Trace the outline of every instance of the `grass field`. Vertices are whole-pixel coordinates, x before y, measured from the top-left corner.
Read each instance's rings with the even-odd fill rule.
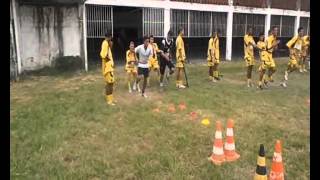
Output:
[[[99,68],[86,73],[65,74],[48,76],[29,76],[20,82],[11,84],[10,91],[10,146],[10,170],[12,179],[144,179],[186,179],[245,180],[252,179],[255,171],[257,155],[260,143],[265,144],[268,172],[271,167],[272,158],[276,139],[283,140],[283,159],[285,166],[286,179],[306,180],[310,178],[309,107],[307,103],[310,90],[309,73],[302,74],[295,72],[289,76],[288,88],[284,89],[278,85],[282,78],[287,60],[278,62],[278,71],[270,88],[262,91],[255,88],[247,88],[245,82],[244,61],[222,63],[220,67],[224,76],[223,80],[216,84],[208,83],[207,69],[205,65],[188,65],[190,88],[183,90],[176,90],[173,80],[163,91],[159,91],[155,79],[155,73],[152,74],[151,88],[146,90],[150,98],[144,99],[136,93],[128,94],[122,66],[116,69],[117,83],[115,91],[115,97],[118,101],[118,105],[114,107],[107,106],[103,97],[104,82]],[[216,120],[221,120],[224,127],[228,118],[233,118],[235,122],[234,130],[237,150],[241,156],[238,161],[217,166],[210,164],[207,159],[212,150],[212,141],[214,137],[214,125]],[[174,113],[168,113],[167,108],[172,102],[176,105],[182,101],[186,103],[188,109]],[[199,119],[191,120],[189,115],[193,110],[199,114]],[[211,122],[210,126],[205,126],[200,123],[203,118],[208,118]],[[152,112],[156,107],[160,107],[160,112]],[[256,71],[253,80],[257,79]]]

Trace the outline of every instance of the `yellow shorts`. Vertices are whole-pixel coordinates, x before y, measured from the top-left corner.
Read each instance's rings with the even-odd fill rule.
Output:
[[[125,68],[126,72],[128,73],[137,74],[137,67],[135,65],[131,66],[133,65],[129,65],[127,64]]]
[[[212,59],[207,59],[207,64],[209,67],[214,66],[214,63]]]
[[[107,72],[104,76],[105,82],[108,83],[114,83],[115,80],[113,71],[109,72]]]
[[[254,57],[250,56],[246,57],[245,56],[246,66],[248,66],[255,65],[255,61]]]
[[[179,68],[183,68],[184,66],[184,61],[177,61],[176,63],[176,67]]]
[[[273,68],[275,68],[275,63],[273,59],[272,58],[272,54],[271,56],[266,54],[267,55],[265,55],[262,57],[261,58],[262,63],[261,64],[259,68],[259,71],[268,69]]]
[[[150,70],[154,70],[159,69],[159,64],[157,59],[152,58],[148,61]]]

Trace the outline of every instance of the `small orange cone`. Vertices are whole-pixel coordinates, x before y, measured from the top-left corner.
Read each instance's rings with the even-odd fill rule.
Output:
[[[284,168],[282,160],[281,143],[278,139],[276,142],[274,156],[273,154],[273,159],[270,173],[269,178],[269,180],[284,180]]]
[[[195,120],[198,116],[196,112],[191,112],[190,115],[192,120]]]
[[[181,110],[185,110],[186,108],[186,104],[183,102],[179,104],[179,109]]]
[[[226,161],[233,161],[237,160],[240,156],[235,150],[235,145],[233,131],[234,121],[231,119],[229,119],[227,123],[226,136],[226,141],[224,145],[224,150]]]
[[[159,108],[155,108],[154,110],[153,108],[153,112],[159,113],[160,111],[160,109]]]
[[[174,113],[176,110],[174,104],[170,104],[168,108],[168,111],[172,113]]]
[[[216,121],[216,126],[215,139],[213,143],[213,150],[212,154],[209,159],[213,163],[216,165],[220,165],[225,161],[225,157],[223,149],[222,132],[221,122],[220,121]]]

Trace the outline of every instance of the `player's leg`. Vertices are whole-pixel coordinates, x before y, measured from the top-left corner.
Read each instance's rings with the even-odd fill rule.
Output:
[[[132,92],[131,85],[132,77],[131,79],[131,74],[130,70],[127,70],[127,80],[128,90],[130,94]]]
[[[263,89],[263,80],[266,70],[265,65],[262,64],[259,68],[260,74],[259,72],[259,77],[258,88]],[[262,63],[264,63],[263,61]]]
[[[252,75],[253,65],[248,65],[247,68],[247,86],[250,87],[252,86],[252,80],[251,82]]]
[[[143,68],[143,85],[142,89],[141,93],[142,91],[142,96],[146,98],[147,97],[145,93],[145,90],[147,86],[147,80],[149,76],[149,69],[147,68]]]
[[[138,74],[136,80],[136,85],[139,93],[140,91],[141,93],[140,84],[139,85],[140,82],[143,78],[143,68],[139,67],[138,68]]]
[[[163,81],[166,67],[166,65],[165,61],[162,57],[160,60],[160,66],[159,70],[160,74],[160,87],[164,86],[163,85]]]
[[[106,92],[105,90],[107,104],[110,105],[116,105],[114,104],[113,93],[113,87],[114,79],[113,72],[108,72],[105,76],[106,84],[105,88]]]
[[[219,72],[218,69],[219,63],[214,63],[213,70],[213,82],[217,82],[214,80],[220,80],[219,76]]]

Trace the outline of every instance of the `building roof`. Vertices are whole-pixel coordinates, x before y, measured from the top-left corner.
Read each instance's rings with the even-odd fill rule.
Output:
[[[18,0],[19,3],[22,4],[40,5],[65,5],[78,4],[82,4],[86,1],[84,0]]]

